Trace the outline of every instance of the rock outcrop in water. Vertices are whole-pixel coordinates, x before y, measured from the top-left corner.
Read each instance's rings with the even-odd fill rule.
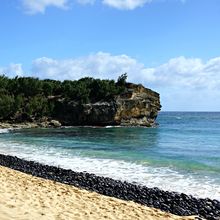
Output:
[[[112,80],[96,79],[89,77],[85,77],[78,80],[64,80],[63,82],[49,79],[43,80],[31,77],[17,77],[10,79],[4,76],[0,76],[0,127],[2,123],[8,123],[12,125],[18,124],[33,123],[31,127],[36,125],[42,127],[58,127],[64,125],[68,125],[73,126],[78,125],[83,126],[87,125],[96,126],[116,125],[129,126],[145,126],[150,127],[155,125],[155,121],[157,114],[161,107],[159,94],[142,86],[126,82],[127,74],[125,73],[118,77],[117,81]]]
[[[146,88],[141,85],[131,84],[133,83],[126,83],[127,90],[122,94],[118,95],[115,99],[108,102],[100,102],[84,104],[79,104],[78,102],[70,101],[68,102],[64,99],[57,100],[59,101],[59,107],[60,111],[56,118],[58,120],[64,125],[82,125],[103,126],[110,125],[133,126],[144,126],[151,127],[155,125],[155,121],[157,117],[158,112],[161,108],[160,102],[160,98],[159,94],[151,90]]]

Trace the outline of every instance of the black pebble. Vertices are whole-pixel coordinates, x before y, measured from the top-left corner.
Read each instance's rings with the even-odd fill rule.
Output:
[[[182,216],[196,215],[200,216],[196,219],[220,220],[220,201],[208,199],[198,199],[193,197],[193,196],[180,193],[164,191],[157,188],[151,188],[111,179],[111,178],[102,177],[84,172],[76,172],[52,166],[45,165],[31,161],[27,161],[19,158],[0,154],[0,165],[14,169],[35,176],[71,185],[110,196],[126,200],[131,200],[138,203],[152,207],[161,209],[161,210]]]

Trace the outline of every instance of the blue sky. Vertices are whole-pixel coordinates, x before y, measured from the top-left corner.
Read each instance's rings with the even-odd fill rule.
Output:
[[[88,76],[117,79],[118,75],[127,72],[129,77],[129,81],[140,83],[157,91],[161,94],[163,110],[193,111],[197,110],[204,111],[220,111],[220,71],[220,0],[214,0],[90,0],[2,0],[0,4],[0,25],[1,29],[0,44],[0,72],[12,77],[16,75],[25,76],[34,76],[42,78],[69,79],[75,79]]]

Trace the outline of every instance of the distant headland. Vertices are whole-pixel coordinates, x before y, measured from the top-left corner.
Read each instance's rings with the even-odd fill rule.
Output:
[[[47,79],[43,80],[31,77],[21,77],[9,78],[5,76],[0,76],[0,117],[1,127],[6,127],[12,124],[28,124],[32,127],[42,127],[77,126],[106,126],[110,125],[131,126],[143,126],[150,127],[155,126],[155,122],[158,112],[161,108],[159,94],[139,84],[135,84],[126,82],[127,74],[120,75],[117,81],[96,79],[88,77],[72,81],[69,80],[61,81]]]

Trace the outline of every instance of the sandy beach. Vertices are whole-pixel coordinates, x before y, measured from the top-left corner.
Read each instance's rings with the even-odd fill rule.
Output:
[[[7,168],[0,166],[0,220],[9,220],[14,219],[18,220],[35,219],[58,219],[104,219],[157,219],[194,219],[194,217],[180,217],[160,211],[160,210],[150,208],[131,202],[126,202],[122,200],[101,195],[100,194],[79,189],[74,187],[35,177]]]

